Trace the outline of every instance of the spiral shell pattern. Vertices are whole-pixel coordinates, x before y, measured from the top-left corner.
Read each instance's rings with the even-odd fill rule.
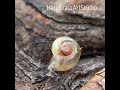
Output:
[[[81,49],[78,43],[73,39],[69,37],[65,36],[57,38],[54,42],[53,42],[51,50],[53,55],[52,62],[52,66],[54,66],[54,69],[57,71],[66,71],[75,67],[79,60],[81,55]]]

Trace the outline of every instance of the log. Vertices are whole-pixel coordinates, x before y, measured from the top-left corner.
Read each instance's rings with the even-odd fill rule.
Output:
[[[104,0],[100,0],[97,2],[94,0],[84,2],[84,0],[66,0],[62,1],[58,0],[15,0],[15,89],[18,90],[52,90],[76,90],[84,85],[90,77],[105,66],[104,52],[105,46],[105,21],[104,4]],[[52,56],[51,50],[51,46],[54,40],[61,36],[67,36],[71,37],[76,40],[83,49],[81,58],[77,66],[73,69],[69,71],[65,72],[57,72],[59,75],[53,78],[47,77],[46,74],[48,72],[47,68],[49,64],[50,60]],[[60,5],[72,5],[91,4],[91,3],[97,6],[99,10],[88,12],[90,11],[82,11],[82,12],[74,10],[66,10],[68,11],[62,10],[55,11],[53,10],[47,10],[47,5],[55,6]],[[76,85],[74,84],[77,83]]]

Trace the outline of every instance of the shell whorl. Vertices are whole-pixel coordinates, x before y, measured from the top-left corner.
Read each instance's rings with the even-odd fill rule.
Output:
[[[60,37],[55,40],[52,45],[52,49],[51,50],[53,55],[57,54],[66,56],[71,54],[73,51],[75,53],[77,50],[77,48],[81,48],[80,47],[76,41],[69,37],[63,36],[64,37]]]
[[[70,55],[73,51],[73,46],[71,42],[65,42],[63,43],[62,43],[60,47],[60,52],[61,50],[62,55],[66,56]]]

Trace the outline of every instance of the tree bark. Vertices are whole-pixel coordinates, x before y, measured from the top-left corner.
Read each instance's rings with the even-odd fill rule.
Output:
[[[104,26],[105,22],[104,7],[104,0],[100,0],[96,2],[95,0],[87,0],[86,2],[78,0],[66,0],[62,1],[58,0],[15,0],[15,86],[16,90],[50,90],[79,90],[87,81],[87,80],[99,70],[103,68],[104,68],[105,64],[104,54],[105,44],[105,30]],[[51,50],[51,46],[53,41],[60,36],[67,36],[71,37],[76,40],[83,49],[81,58],[79,62],[75,68],[69,71],[63,72],[57,72],[58,74],[56,77],[52,78],[46,76],[47,71],[48,72],[47,68],[49,64],[50,60],[52,56]],[[64,10],[60,10],[56,11],[52,10],[47,10],[47,5],[55,6],[59,5],[59,4],[64,6],[66,5],[70,5],[91,4],[91,3],[99,7],[97,11],[82,11],[82,12],[71,10],[66,11]]]

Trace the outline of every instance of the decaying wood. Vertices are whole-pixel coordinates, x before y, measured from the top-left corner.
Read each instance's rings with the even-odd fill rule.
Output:
[[[85,87],[84,85],[81,89],[80,87],[80,90],[105,90],[105,68],[103,68],[103,69],[96,73],[95,76],[88,81],[86,85],[85,83]]]
[[[16,90],[49,90],[79,90],[87,81],[87,80],[99,70],[103,68],[104,68],[105,61],[104,57],[105,39],[105,30],[104,26],[105,22],[104,7],[104,0],[92,0],[92,2],[86,1],[88,2],[81,2],[81,0],[63,0],[65,1],[57,0],[15,0],[15,84]],[[78,42],[81,47],[83,47],[82,56],[77,66],[73,69],[69,71],[65,72],[57,72],[58,74],[56,77],[52,78],[46,76],[47,71],[48,73],[47,67],[49,64],[50,60],[52,56],[51,49],[52,42],[58,37],[60,37],[61,36],[69,36],[73,38]],[[98,6],[100,8],[96,11],[90,11],[92,12],[87,11],[83,12],[75,11],[63,11],[65,10],[55,11],[47,10],[45,5],[51,5],[55,6],[60,4],[63,5],[74,5],[72,4],[79,5],[84,3],[85,4],[93,3],[93,4]]]

